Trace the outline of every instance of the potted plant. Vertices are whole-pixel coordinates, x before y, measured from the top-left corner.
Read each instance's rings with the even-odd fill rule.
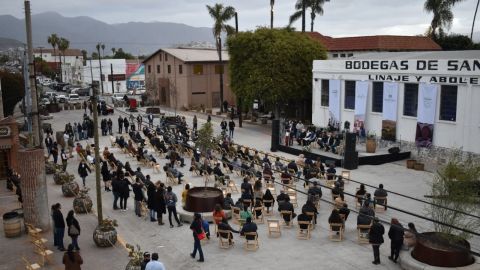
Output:
[[[78,194],[75,198],[73,202],[73,208],[76,214],[77,213],[87,213],[91,212],[91,211],[93,204],[92,200],[88,194],[89,188],[85,188],[80,190]]]
[[[62,192],[65,197],[73,197],[78,195],[80,189],[78,183],[72,179],[66,182],[62,185]]]
[[[61,170],[62,166],[54,163],[50,161],[46,161],[45,168],[45,173],[48,174],[52,174],[56,173],[56,172]]]
[[[472,236],[466,231],[474,231],[480,226],[480,222],[477,218],[472,218],[468,215],[478,215],[480,212],[478,205],[480,190],[480,163],[478,160],[468,159],[464,161],[455,156],[443,167],[438,170],[432,182],[431,187],[430,204],[426,210],[429,217],[437,222],[434,223],[435,232],[425,232],[417,235],[417,243],[412,253],[412,257],[418,261],[429,265],[443,267],[460,267],[472,264],[474,260],[470,252],[470,243],[466,240]],[[458,230],[455,228],[461,228],[464,230]]]
[[[125,270],[140,270],[141,268],[141,264],[143,261],[143,253],[139,245],[136,246],[136,250],[133,245],[126,243],[126,247],[129,252],[128,256],[131,258],[126,267]]]
[[[66,172],[62,171],[58,171],[54,173],[54,177],[53,177],[55,184],[60,185],[62,185],[67,182],[71,181],[75,178],[74,175],[72,175]]]
[[[115,228],[116,227],[118,226],[117,221],[109,218],[106,218],[101,221],[99,225],[95,228],[93,235],[93,239],[95,243],[98,247],[109,247],[114,246],[117,240],[117,232]]]
[[[376,151],[377,144],[376,140],[376,136],[375,133],[371,132],[369,132],[367,136],[366,143],[366,152],[369,153],[375,153]]]

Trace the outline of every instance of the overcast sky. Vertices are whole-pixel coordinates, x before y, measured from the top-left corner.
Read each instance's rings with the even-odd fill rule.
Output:
[[[258,26],[269,26],[270,14],[269,0],[140,0],[81,0],[77,1],[65,0],[31,0],[33,14],[48,11],[53,11],[69,17],[80,16],[89,16],[108,23],[120,23],[133,21],[148,22],[153,21],[174,22],[183,23],[194,26],[212,26],[212,21],[207,12],[205,6],[221,3],[235,7],[239,15],[239,24],[240,30],[251,30]],[[425,12],[423,8],[424,0],[332,0],[324,5],[324,16],[317,16],[314,30],[326,35],[342,36],[388,34],[411,35],[423,34],[429,25],[432,15]],[[471,25],[477,0],[465,0],[456,5],[453,10],[455,19],[450,30],[457,33],[470,33]],[[281,27],[287,25],[289,16],[293,13],[296,0],[275,0],[275,27]],[[19,18],[23,18],[23,1],[17,0],[0,0],[0,14],[9,14]],[[475,33],[480,31],[480,15],[477,16]],[[307,30],[310,30],[310,19],[307,15]],[[301,28],[300,21],[294,25],[297,29]]]

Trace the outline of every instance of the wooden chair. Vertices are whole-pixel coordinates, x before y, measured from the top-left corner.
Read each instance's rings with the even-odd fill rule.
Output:
[[[350,171],[343,171],[342,170],[341,175],[345,182],[349,182],[350,180]]]
[[[298,207],[297,198],[297,193],[295,192],[291,192],[289,193],[288,194],[290,199],[290,203],[292,203],[292,204],[295,208]]]
[[[312,226],[311,222],[307,221],[298,221],[298,225],[299,225],[297,233],[297,238],[300,239],[307,240],[310,238],[311,234],[311,226]],[[306,225],[306,229],[301,227],[305,227]]]
[[[36,228],[32,225],[27,223],[25,225],[27,228],[27,232],[32,243],[39,242],[43,244],[47,242],[48,240],[42,237],[40,233],[42,232],[42,230],[38,228]]]
[[[274,235],[281,236],[281,230],[280,221],[276,219],[267,219],[267,224],[269,237],[276,236]]]
[[[37,241],[38,242],[33,242],[34,246],[34,252],[40,255],[42,260],[41,261],[40,265],[45,267],[45,263],[48,262],[49,264],[53,264],[53,259],[52,257],[53,253],[54,252],[46,248],[45,244]]]
[[[234,243],[232,237],[232,232],[229,230],[217,230],[217,235],[219,239],[219,247],[222,248],[227,249],[233,246]]]
[[[33,264],[29,262],[26,258],[22,256],[22,259],[25,265],[25,269],[28,270],[36,270],[41,268],[40,264],[34,263]]]
[[[371,227],[371,224],[367,224],[369,225],[357,225],[357,242],[360,244],[369,244],[369,239],[368,234]]]
[[[245,238],[244,249],[250,251],[256,251],[259,247],[258,237],[258,233],[256,232],[245,232],[244,234]]]
[[[249,207],[247,208],[251,208],[253,207],[253,203],[251,199],[243,199],[243,205]]]
[[[364,198],[363,195],[355,195],[354,199],[355,201],[355,208],[357,209],[361,208],[363,201]]]
[[[177,181],[175,177],[169,172],[166,172],[167,178],[167,185],[177,185]]]
[[[316,224],[315,223],[315,213],[313,212],[305,212],[306,215],[310,217],[311,228],[314,229]]]
[[[343,223],[331,223],[329,224],[330,230],[329,237],[331,241],[343,241],[344,225]]]
[[[387,210],[387,197],[379,197],[375,196],[374,199],[374,208],[375,212],[380,211],[384,212],[385,211]]]
[[[261,212],[266,216],[272,216],[274,212],[274,208],[273,206],[274,200],[264,200],[263,202],[264,208],[264,212]],[[268,207],[265,207],[265,203],[266,205],[268,203],[272,206]]]
[[[291,211],[284,210],[280,211],[280,213],[283,219],[284,223],[283,225],[288,228],[291,228],[292,226],[292,218],[293,214],[292,211]],[[289,217],[289,222],[285,221],[285,217]]]
[[[109,138],[111,143],[111,147],[113,147],[117,146],[116,143],[116,138],[114,136],[110,136]]]
[[[229,191],[231,193],[239,193],[237,186],[234,180],[233,179],[229,179],[227,185],[227,191]]]
[[[253,210],[252,214],[253,214],[254,219],[257,224],[263,224],[264,222],[264,207],[262,206],[258,206],[260,207],[254,207]],[[261,211],[261,215],[258,217],[257,218],[256,212],[257,210]]]
[[[239,224],[240,216],[240,208],[232,206],[231,208],[232,210],[232,218],[234,223]]]

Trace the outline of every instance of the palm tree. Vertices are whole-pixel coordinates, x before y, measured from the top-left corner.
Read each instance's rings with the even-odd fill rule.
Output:
[[[427,35],[435,39],[437,38],[437,31],[439,35],[443,35],[444,32],[450,28],[454,17],[451,10],[454,5],[459,2],[463,0],[426,0],[424,5],[424,9],[428,12],[433,12],[433,17]]]
[[[104,49],[105,51],[105,44],[101,44],[101,47],[103,56],[105,56]]]
[[[63,57],[63,63],[65,66],[65,52],[69,47],[69,40],[66,39],[62,37],[59,41],[58,44],[58,48],[60,52],[61,50]],[[63,76],[61,77],[63,78]],[[63,79],[61,80],[63,81]],[[60,59],[61,61],[61,58]]]
[[[47,39],[48,45],[49,43],[52,47],[54,52],[53,56],[54,54],[55,64],[56,62],[56,48],[58,44],[59,40],[59,38],[56,33],[52,33]],[[58,70],[56,67],[56,72],[58,72]],[[57,66],[56,63],[55,65]]]
[[[313,32],[314,28],[314,21],[316,17],[317,14],[322,15],[323,15],[324,11],[323,9],[323,5],[325,2],[329,2],[329,0],[298,0],[296,4],[295,5],[296,12],[290,16],[289,25],[290,28],[291,24],[300,18],[302,18],[302,32],[305,32],[305,8],[309,8],[311,12],[310,14],[311,20],[311,32]]]
[[[270,0],[270,5],[271,9],[270,14],[270,23],[271,29],[273,29],[274,13],[274,8],[275,0]]]
[[[111,49],[113,56],[114,57],[116,53],[116,48],[112,47],[114,48],[111,48]]]
[[[315,31],[314,30],[314,22],[317,14],[319,15],[323,15],[324,11],[323,9],[323,5],[325,2],[329,2],[329,0],[310,0],[310,5],[309,5],[311,12],[310,17],[311,15],[311,32]]]
[[[213,34],[215,38],[216,42],[216,47],[219,58],[220,70],[219,74],[220,86],[220,103],[221,112],[223,112],[223,73],[222,50],[222,42],[221,33],[226,32],[228,36],[236,31],[232,26],[226,24],[226,22],[235,16],[235,10],[233,7],[229,6],[224,7],[223,4],[218,4],[218,3],[213,6],[206,5],[209,14],[214,20],[213,30]]]
[[[478,11],[479,3],[480,5],[480,0],[477,0],[477,3],[473,19],[472,23],[472,27],[471,32],[470,39],[473,39],[473,34],[474,28],[476,17]]]

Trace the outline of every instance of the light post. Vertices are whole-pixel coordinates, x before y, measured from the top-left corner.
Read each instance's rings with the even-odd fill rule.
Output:
[[[101,195],[100,170],[100,162],[99,145],[98,122],[98,112],[97,108],[98,90],[98,84],[94,83],[92,86],[93,94],[91,98],[93,111],[94,133],[94,140],[95,148],[94,146],[95,160],[95,167],[96,187],[97,209],[98,222],[99,226],[103,220],[102,201]]]

